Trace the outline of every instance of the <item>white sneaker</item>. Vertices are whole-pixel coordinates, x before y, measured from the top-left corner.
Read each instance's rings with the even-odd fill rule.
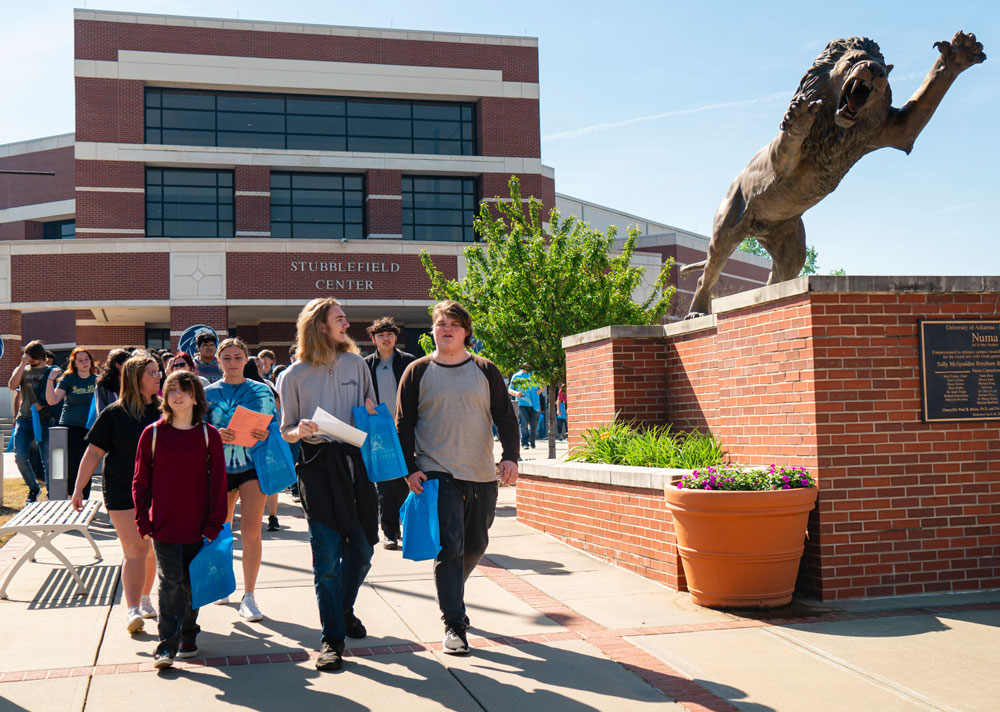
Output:
[[[230,603],[230,599],[229,595],[219,599],[213,602],[215,606],[216,605],[227,605]]]
[[[127,629],[130,634],[142,632],[144,627],[144,621],[138,606],[132,606],[128,608],[127,617]]]
[[[257,605],[253,593],[248,593],[243,595],[239,611],[240,616],[245,620],[249,622],[261,621],[264,617]]]
[[[140,616],[145,619],[153,619],[157,618],[157,612],[155,608],[152,604],[149,595],[142,595],[139,607]]]

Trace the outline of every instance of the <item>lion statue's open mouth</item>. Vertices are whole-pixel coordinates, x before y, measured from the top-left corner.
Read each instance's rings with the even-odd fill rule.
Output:
[[[866,105],[876,88],[876,81],[879,85],[877,89],[884,91],[887,85],[887,76],[891,68],[874,61],[866,61],[852,67],[849,75],[844,84],[834,117],[835,124],[841,128],[851,128],[855,123],[859,113]]]

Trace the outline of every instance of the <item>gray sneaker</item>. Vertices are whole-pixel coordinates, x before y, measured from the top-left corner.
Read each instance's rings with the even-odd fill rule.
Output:
[[[447,654],[458,655],[466,654],[470,651],[465,631],[451,626],[446,626],[443,642],[443,652]]]

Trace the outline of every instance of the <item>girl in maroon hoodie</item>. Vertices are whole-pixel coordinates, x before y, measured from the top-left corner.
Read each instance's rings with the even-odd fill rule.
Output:
[[[158,668],[171,667],[174,657],[189,658],[197,655],[197,609],[191,609],[191,585],[188,570],[191,561],[201,548],[203,537],[211,540],[218,536],[227,517],[225,457],[220,432],[203,421],[207,408],[204,390],[197,375],[186,371],[174,371],[164,381],[161,408],[164,416],[142,432],[137,450],[133,486],[137,528],[144,538],[153,540],[159,579],[159,643],[154,654],[154,665]]]

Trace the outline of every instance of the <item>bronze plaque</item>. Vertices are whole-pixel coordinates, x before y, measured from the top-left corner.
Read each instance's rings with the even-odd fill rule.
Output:
[[[920,321],[921,375],[924,421],[1000,420],[1000,324],[1000,320],[940,321]]]

